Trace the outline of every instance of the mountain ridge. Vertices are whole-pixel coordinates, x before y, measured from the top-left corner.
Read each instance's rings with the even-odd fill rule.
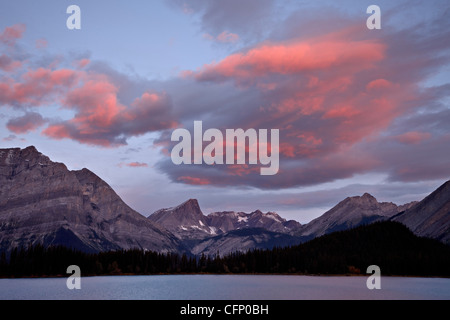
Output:
[[[293,220],[288,221],[274,212],[263,213],[262,211],[256,210],[250,213],[231,211],[213,212],[207,215],[203,214],[197,199],[190,199],[177,206],[158,210],[149,216],[148,219],[161,225],[182,238],[186,237],[190,238],[186,231],[194,231],[198,237],[202,237],[201,231],[204,237],[212,235],[216,235],[239,229],[248,228],[263,228],[269,231],[288,233],[301,226],[301,224]]]
[[[390,218],[404,209],[413,205],[417,202],[413,202],[399,206],[391,202],[378,202],[375,197],[368,193],[364,193],[363,196],[358,196],[348,197],[329,210],[319,217],[304,225],[299,234],[305,237],[313,238],[334,232],[344,230],[373,222],[385,220]]]
[[[53,162],[34,147],[26,148],[0,149],[0,248],[9,250],[13,247],[24,246],[31,244],[42,243],[46,245],[71,245],[88,252],[95,252],[135,247],[149,250],[176,251],[182,248],[175,237],[126,205],[109,185],[88,169],[70,172],[64,164]]]
[[[163,252],[188,252],[196,254],[213,254],[218,251],[226,253],[237,248],[244,250],[299,243],[330,233],[380,221],[389,220],[401,222],[416,234],[433,238],[449,244],[450,232],[450,180],[421,201],[398,206],[389,202],[379,202],[367,192],[361,196],[347,197],[321,216],[304,225],[294,220],[286,220],[274,212],[263,213],[260,209],[249,213],[231,211],[215,212],[204,215],[197,199],[190,199],[172,208],[161,209],[146,217],[129,207],[108,184],[88,169],[69,171],[64,164],[53,162],[32,146],[24,149],[16,148],[0,149],[0,251],[36,243],[42,243],[48,246],[61,244],[90,252],[94,252],[135,248]]]

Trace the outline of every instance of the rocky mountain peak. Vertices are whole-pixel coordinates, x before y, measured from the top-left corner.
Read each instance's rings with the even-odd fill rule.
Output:
[[[192,238],[205,237],[203,236],[214,234],[214,230],[208,227],[206,218],[200,208],[198,201],[195,199],[189,199],[189,200],[175,207],[162,209],[155,212],[148,217],[148,219],[162,226],[171,232],[176,236],[180,238]]]
[[[61,244],[87,251],[98,251],[135,248],[163,251],[175,251],[179,244],[170,233],[158,227],[125,204],[109,185],[89,170],[69,171],[64,164],[53,162],[31,145],[27,148],[0,149],[0,250],[10,250],[15,247],[39,243],[47,246]]]
[[[38,156],[40,156],[43,154],[39,152],[35,146],[29,146],[24,149],[23,148],[24,153],[34,154]]]
[[[361,197],[362,199],[371,200],[369,201],[375,200],[376,202],[376,198],[370,194],[368,193],[363,193],[365,194]]]
[[[368,193],[364,193],[362,196],[358,196],[350,197],[347,198],[343,201],[340,203],[342,204],[349,205],[347,204],[356,205],[377,205],[378,203],[377,199],[375,197]]]
[[[382,202],[378,202],[375,197],[368,193],[364,193],[363,196],[348,197],[323,215],[304,226],[302,231],[302,235],[307,236],[319,236],[333,232],[343,230],[376,221],[387,219],[397,214],[400,210],[398,206],[393,203]]]
[[[201,217],[203,217],[203,213],[200,208],[198,200],[194,199],[190,199],[175,207],[161,209],[152,214],[150,217],[157,221],[161,219],[159,218],[170,216],[176,217],[180,221],[194,219]]]
[[[176,212],[187,212],[192,214],[196,216],[202,216],[203,214],[200,208],[200,206],[197,199],[190,199],[175,208],[176,210]]]

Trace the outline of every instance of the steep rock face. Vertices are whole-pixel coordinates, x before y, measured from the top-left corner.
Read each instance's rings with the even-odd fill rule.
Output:
[[[199,239],[216,234],[214,229],[209,227],[206,218],[201,210],[197,200],[191,199],[178,206],[172,208],[160,209],[148,217],[149,220],[159,224],[171,232],[180,239]]]
[[[39,243],[46,245],[64,245],[91,252],[136,248],[160,251],[176,251],[179,247],[178,241],[167,231],[149,221],[124,203],[111,187],[89,170],[69,171],[64,164],[55,163],[32,147],[24,149],[0,149],[0,249],[8,251],[15,247]]]
[[[448,181],[423,200],[400,214],[392,218],[392,220],[400,222],[405,225],[418,236],[433,238],[441,241],[447,244],[450,244],[450,181]]]
[[[313,238],[337,231],[341,231],[361,225],[381,220],[385,220],[397,214],[403,207],[400,208],[396,205],[392,203],[379,203],[374,197],[367,193],[360,197],[349,197],[344,200],[320,217],[303,226],[301,233],[302,236]]]

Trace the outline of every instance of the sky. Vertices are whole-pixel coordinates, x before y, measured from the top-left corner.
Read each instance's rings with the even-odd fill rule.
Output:
[[[204,213],[229,210],[249,212],[256,210],[275,211],[285,218],[307,223],[349,196],[359,196],[369,192],[379,200],[399,204],[422,199],[450,178],[450,19],[449,1],[362,1],[230,0],[225,1],[187,0],[124,1],[48,0],[42,1],[18,0],[0,2],[0,148],[34,146],[53,161],[65,163],[70,170],[90,169],[109,184],[131,207],[146,216],[161,208],[172,207],[192,198],[198,199]],[[203,121],[203,128],[230,129],[278,129],[280,133],[280,170],[276,175],[262,176],[258,165],[175,165],[169,155],[176,143],[171,141],[171,134],[178,128],[193,130],[194,121]],[[381,29],[369,29],[367,7],[377,4],[381,11]],[[81,29],[68,29],[66,22],[72,16],[66,10],[71,4],[80,7]]]

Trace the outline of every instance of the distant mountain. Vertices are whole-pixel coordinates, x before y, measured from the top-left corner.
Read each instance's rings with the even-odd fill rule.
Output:
[[[180,243],[171,233],[145,218],[125,204],[110,186],[89,170],[69,171],[64,164],[52,162],[49,158],[38,152],[34,146],[23,149],[0,149],[0,251],[9,251],[13,248],[38,243],[48,246],[53,245],[63,245],[90,252],[135,248],[164,252],[181,250]]]
[[[344,200],[327,212],[304,226],[299,233],[302,237],[313,238],[334,232],[341,231],[377,221],[386,220],[416,203],[412,203],[398,207],[393,203],[379,202],[371,195],[366,192],[363,196],[349,197]]]
[[[259,210],[249,213],[229,211],[225,212],[214,212],[205,216],[201,210],[198,201],[194,199],[191,199],[175,207],[159,210],[150,215],[148,219],[162,226],[181,239],[201,239],[226,233],[234,230],[254,228],[261,228],[269,231],[283,233],[291,233],[301,227],[301,224],[295,221],[287,221],[274,212],[264,213]]]
[[[156,223],[162,226],[171,232],[180,239],[200,239],[207,236],[216,235],[215,229],[208,227],[208,221],[201,210],[197,200],[191,199],[173,208],[160,209],[148,217],[148,220]]]
[[[405,225],[417,235],[424,237],[434,238],[447,244],[450,244],[450,181],[448,181],[439,188],[417,204],[393,217],[392,220],[400,222]]]
[[[283,233],[291,233],[297,230],[301,227],[301,224],[292,220],[288,221],[277,214],[273,212],[264,213],[259,210],[257,210],[249,214],[242,212],[216,212],[209,214],[206,218],[210,227],[214,228],[217,233],[224,233],[235,230],[253,228],[261,228],[269,231]]]
[[[215,212],[205,216],[201,210],[198,201],[193,198],[175,207],[158,210],[147,218],[162,226],[178,237],[193,254],[214,254],[218,252],[225,254],[235,251],[244,251],[256,248],[272,248],[277,245],[284,246],[300,243],[300,238],[290,235],[301,227],[300,223],[293,221],[287,221],[274,212],[264,213],[258,210],[251,213],[237,212]]]

